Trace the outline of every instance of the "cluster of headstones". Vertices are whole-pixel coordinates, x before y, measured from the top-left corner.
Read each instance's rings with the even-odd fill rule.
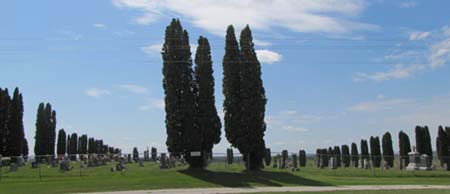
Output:
[[[25,159],[21,157],[16,158],[14,162],[13,161],[11,157],[2,157],[0,154],[0,167],[7,166],[9,166],[9,172],[15,172],[21,167],[26,165],[26,159]]]
[[[287,150],[283,150],[281,154],[274,157],[274,161],[273,168],[285,169],[289,169],[292,171],[300,171],[299,166],[301,167],[305,167],[306,165],[306,155],[304,150],[299,151],[299,155],[295,154],[292,154],[290,159],[289,157],[289,154]],[[300,160],[300,157],[305,157],[304,159]]]

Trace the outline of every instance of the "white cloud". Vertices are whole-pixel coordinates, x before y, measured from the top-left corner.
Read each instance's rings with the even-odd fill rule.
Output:
[[[272,43],[266,41],[255,39],[253,41],[256,46],[265,47],[267,47],[272,45]]]
[[[413,8],[417,6],[417,3],[414,1],[404,1],[406,2],[401,2],[400,5],[401,8]]]
[[[162,49],[163,47],[163,43],[155,43],[157,44],[152,44],[145,46],[141,47],[141,50],[148,55],[157,55],[161,54]],[[197,44],[190,44],[191,49],[191,53],[192,52],[194,56],[197,48]]]
[[[148,55],[160,54],[162,50],[162,45],[164,44],[160,43],[156,43],[158,44],[152,44],[142,47],[141,48],[142,51]]]
[[[276,52],[265,49],[263,50],[256,50],[256,53],[259,61],[262,63],[272,64],[278,62],[282,59],[282,55]]]
[[[363,0],[293,0],[289,1],[285,0],[230,0],[226,1],[204,0],[162,0],[158,1],[150,0],[112,0],[115,6],[122,9],[127,8],[142,11],[141,15],[133,19],[135,23],[142,24],[149,24],[156,21],[161,18],[179,17],[183,16],[184,20],[189,22],[196,26],[207,30],[217,35],[223,36],[227,26],[233,24],[238,30],[249,23],[253,29],[266,30],[275,27],[280,27],[299,32],[342,33],[348,33],[357,30],[378,30],[379,26],[354,21],[353,18],[355,18],[369,5]]]
[[[386,71],[371,73],[365,73],[359,72],[354,75],[353,81],[357,82],[370,80],[373,81],[384,81],[388,80],[408,78],[418,73],[428,70],[430,71],[446,65],[450,62],[450,29],[447,27],[443,27],[439,33],[433,33],[433,38],[434,42],[427,44],[423,43],[427,47],[427,51],[406,51],[388,55],[383,58],[386,60],[399,62],[399,64],[393,66]],[[420,32],[410,36],[411,41],[424,39],[431,35],[431,32]]]
[[[377,81],[385,81],[395,79],[408,78],[420,71],[425,69],[425,65],[420,65],[417,64],[408,66],[400,65],[395,65],[387,71],[383,72],[378,72],[371,74],[364,73],[360,72],[356,73],[356,74],[353,79],[355,82],[368,81],[366,80]]]
[[[85,90],[85,95],[89,96],[90,97],[97,98],[101,98],[103,96],[109,95],[112,93],[109,91],[104,89],[94,88],[90,88]]]
[[[445,40],[436,44],[432,45],[432,50],[430,58],[430,64],[432,69],[433,69],[446,65],[450,60],[450,34],[449,37]]]
[[[131,84],[121,84],[123,85],[119,85],[119,87],[133,93],[139,94],[143,94],[148,93],[148,89],[142,86]]]
[[[379,98],[375,101],[363,102],[352,106],[348,109],[349,111],[358,112],[374,112],[382,110],[388,110],[393,109],[399,106],[412,103],[413,101],[409,99],[389,99]]]
[[[409,38],[411,40],[423,40],[427,38],[431,35],[431,32],[427,32],[415,31],[416,32],[411,32]]]
[[[293,132],[307,132],[310,130],[300,127],[296,127],[288,125],[287,126],[283,126],[282,129],[286,131]]]
[[[165,103],[163,99],[149,99],[147,103],[148,104],[143,105],[139,107],[139,110],[144,111],[153,110],[151,109],[164,110],[165,108]]]
[[[97,24],[93,24],[93,27],[98,28],[103,28],[101,29],[108,27],[104,24],[100,23],[95,23]]]

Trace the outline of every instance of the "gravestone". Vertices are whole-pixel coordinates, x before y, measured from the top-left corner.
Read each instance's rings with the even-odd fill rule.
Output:
[[[66,158],[60,162],[59,167],[60,171],[69,171],[71,170],[70,161],[69,162],[68,158]]]
[[[117,162],[115,170],[120,171],[122,171],[126,169],[126,168],[125,164],[126,160],[124,157],[120,157],[118,160],[118,162]]]
[[[418,166],[419,166],[419,170],[423,170],[425,171],[432,170],[432,166],[431,161],[429,156],[425,154],[422,154],[420,157],[420,162]]]
[[[144,162],[141,158],[139,161],[139,167],[144,167]]]
[[[369,159],[365,159],[364,158],[363,163],[364,167],[363,165],[364,169],[367,169],[365,170],[370,169],[372,168],[370,167],[372,167],[370,162]]]
[[[329,168],[332,169],[337,169],[338,165],[337,164],[337,159],[335,157],[331,157],[329,161]]]
[[[11,163],[10,166],[9,172],[17,172],[18,168],[18,165],[15,163]]]
[[[16,163],[17,161],[17,165],[20,167],[24,166],[25,164],[24,159],[22,157],[18,157]]]
[[[169,163],[167,157],[165,153],[161,153],[160,159],[159,164],[160,162],[160,169],[165,169],[169,168],[169,164],[167,163]]]
[[[409,162],[409,163],[407,167],[406,166],[406,170],[411,171],[415,170],[419,170],[420,156],[420,155],[416,150],[415,146],[413,146],[413,152],[412,150],[409,154],[408,152]]]
[[[127,157],[127,163],[133,163],[131,155],[132,154],[128,154]]]
[[[399,160],[399,167],[401,170],[405,169],[406,159],[402,158]]]
[[[31,164],[31,168],[34,169],[35,169],[39,168],[38,163],[37,161],[33,161]]]
[[[364,168],[364,159],[359,159],[358,162],[358,167],[362,169]]]

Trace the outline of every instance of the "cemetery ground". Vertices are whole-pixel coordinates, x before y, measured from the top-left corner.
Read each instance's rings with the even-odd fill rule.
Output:
[[[39,169],[33,169],[29,166],[22,167],[16,172],[7,172],[6,168],[2,169],[0,188],[1,193],[31,193],[35,194],[46,193],[68,193],[114,191],[144,190],[186,188],[240,187],[319,186],[366,185],[448,185],[450,181],[450,172],[441,170],[431,171],[402,171],[396,168],[388,170],[374,169],[369,170],[350,168],[341,168],[334,170],[328,169],[319,169],[313,166],[314,161],[308,160],[308,166],[295,172],[285,169],[279,169],[267,168],[259,172],[245,172],[242,164],[225,165],[225,162],[212,162],[206,170],[188,170],[186,165],[170,169],[160,169],[156,162],[145,162],[145,167],[141,167],[137,164],[128,164],[125,172],[111,172],[110,168],[116,164],[112,162],[107,165],[93,168],[83,168],[80,172],[79,163],[74,163],[72,171],[60,172],[58,168],[50,168],[45,165],[41,165],[41,180],[39,174]]]

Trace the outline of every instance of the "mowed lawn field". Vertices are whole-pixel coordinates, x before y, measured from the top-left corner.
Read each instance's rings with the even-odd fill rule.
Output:
[[[414,172],[395,169],[388,170],[374,169],[368,170],[349,168],[342,168],[335,170],[314,168],[312,161],[308,161],[310,165],[295,172],[287,170],[267,168],[259,172],[245,173],[243,165],[236,164],[227,167],[224,163],[213,163],[205,170],[188,170],[186,166],[162,170],[153,162],[146,162],[144,167],[140,167],[136,164],[128,164],[126,172],[111,172],[110,168],[116,164],[113,162],[101,167],[82,169],[80,174],[79,163],[74,163],[74,169],[69,172],[61,172],[56,168],[51,168],[41,165],[41,181],[39,177],[39,169],[32,169],[28,166],[20,168],[17,172],[8,173],[6,168],[3,168],[0,184],[0,193],[11,194],[29,193],[38,194],[107,191],[139,190],[152,189],[185,188],[230,187],[275,186],[329,186],[352,185],[450,185],[450,172],[444,171],[426,171]],[[396,191],[393,193],[411,193],[402,191]]]
[[[289,194],[426,194],[450,194],[450,190],[384,190],[380,191],[344,191],[324,192],[300,192],[302,193],[289,192]],[[284,193],[254,193],[257,194],[286,194]]]

